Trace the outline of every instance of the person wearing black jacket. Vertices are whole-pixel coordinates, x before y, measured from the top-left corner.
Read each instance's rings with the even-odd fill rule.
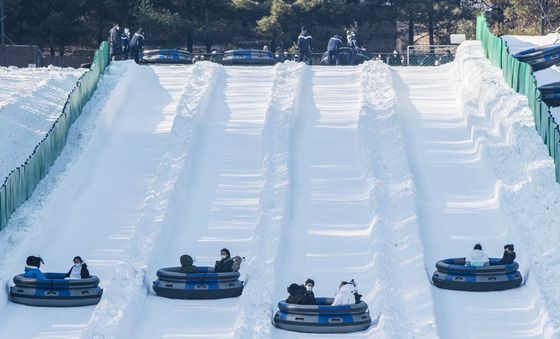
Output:
[[[218,273],[221,272],[232,272],[233,270],[233,260],[231,257],[230,252],[227,248],[223,248],[222,250],[221,248],[220,255],[221,259],[215,263],[214,272]]]
[[[65,276],[65,278],[70,279],[84,279],[89,278],[91,277],[86,263],[85,264],[80,256],[76,256],[73,260],[74,264]]]
[[[514,261],[516,257],[516,253],[514,251],[514,245],[512,244],[508,244],[504,246],[504,251],[503,256],[498,264],[503,265],[512,264]]]
[[[327,47],[328,55],[328,61],[329,65],[335,64],[339,66],[340,62],[338,54],[339,50],[342,45],[342,40],[340,36],[339,35],[335,35],[329,39]]]
[[[287,289],[289,295],[285,302],[290,304],[313,305],[315,304],[315,300],[314,295],[307,293],[306,286],[300,285],[293,283]]]
[[[197,267],[193,264],[193,260],[191,256],[189,255],[182,255],[180,258],[181,267],[179,268],[179,272],[184,273],[197,273],[198,271]]]
[[[129,51],[131,55],[134,59],[136,63],[140,63],[141,58],[141,54],[143,50],[144,42],[144,37],[142,29],[141,28],[136,32],[135,32],[133,36],[130,40],[129,47]]]
[[[302,30],[298,38],[297,42],[297,46],[299,54],[299,61],[311,65],[312,63],[311,55],[312,49],[312,36],[308,34],[307,28],[303,27],[302,26]]]
[[[117,23],[113,23],[113,25],[110,31],[109,32],[109,43],[111,60],[116,60],[121,53],[121,43],[120,39],[119,26]]]

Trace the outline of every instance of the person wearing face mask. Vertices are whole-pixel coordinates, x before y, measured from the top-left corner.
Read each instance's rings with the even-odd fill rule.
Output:
[[[304,304],[314,305],[316,302],[313,290],[315,284],[313,280],[309,278],[305,281],[304,287],[305,285],[304,301],[303,299]]]
[[[220,257],[221,259],[215,263],[214,272],[218,273],[223,272],[232,272],[233,270],[233,260],[231,257],[230,252],[227,248],[223,248],[220,252]]]
[[[73,260],[73,265],[65,276],[65,279],[83,279],[90,278],[90,274],[86,263],[85,264],[80,256],[76,256]]]

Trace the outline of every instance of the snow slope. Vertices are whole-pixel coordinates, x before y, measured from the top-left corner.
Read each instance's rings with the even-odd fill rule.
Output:
[[[469,49],[471,43],[465,43],[459,52],[456,63],[437,68],[394,68],[394,77],[407,143],[407,150],[418,193],[418,207],[427,267],[432,271],[434,263],[439,259],[467,255],[475,243],[480,242],[490,256],[499,256],[505,243],[515,243],[523,273],[527,272],[533,244],[525,242],[518,225],[511,216],[513,208],[503,201],[501,187],[507,173],[503,169],[498,171],[484,150],[486,145],[500,144],[502,148],[505,142],[512,142],[506,128],[511,127],[502,122],[503,114],[522,111],[525,116],[522,121],[527,122],[526,99],[508,89],[497,71],[483,57],[478,42],[478,50]],[[450,291],[433,288],[434,300],[439,335],[443,338],[487,338],[506,337],[539,338],[551,336],[552,326],[540,286],[532,279],[522,288],[505,292],[474,293]],[[536,133],[532,130],[534,138],[530,142],[537,143]],[[509,147],[506,152],[516,150]],[[502,86],[494,86],[495,81]]]
[[[507,87],[499,70],[484,58],[479,42],[466,42],[459,48],[455,63],[437,67],[389,67],[377,61],[354,67],[314,67],[288,62],[271,67],[226,67],[204,62],[189,66],[138,67],[132,62],[111,63],[94,97],[72,130],[67,147],[28,203],[18,210],[0,237],[0,276],[4,285],[21,270],[26,255],[39,253],[46,259],[45,271],[66,271],[74,255],[82,255],[106,291],[100,305],[71,309],[32,308],[7,302],[5,294],[0,296],[0,337],[37,338],[348,338],[551,338],[559,336],[560,289],[555,286],[560,274],[554,268],[558,263],[560,186],[554,182],[554,166],[535,130],[526,99]],[[347,335],[308,335],[277,330],[270,323],[277,301],[286,297],[286,286],[310,277],[316,281],[315,295],[332,297],[340,281],[354,278],[376,322],[368,331]],[[158,268],[177,264],[180,254],[193,254],[197,265],[212,265],[223,246],[247,258],[240,271],[246,284],[242,297],[222,300],[174,300],[156,297],[150,287]],[[491,256],[500,256],[503,244],[514,242],[523,275],[530,278],[522,288],[503,292],[473,293],[442,290],[429,285],[436,260],[468,254],[474,243],[480,241]]]
[[[54,122],[60,115],[69,93],[76,84],[77,80],[85,70],[81,69],[49,67],[45,68],[12,68],[0,67],[0,134],[2,138],[0,145],[0,182],[4,181],[8,174],[17,167],[23,164],[33,151],[35,147],[44,137]]]
[[[91,100],[85,112],[86,118],[90,113],[96,117],[89,122],[87,140],[76,153],[60,179],[50,187],[52,191],[41,200],[28,202],[21,212],[28,211],[27,216],[16,215],[4,233],[12,235],[3,237],[0,246],[3,250],[13,248],[8,257],[2,257],[0,267],[4,281],[21,271],[25,258],[30,252],[39,253],[46,259],[45,271],[65,271],[71,264],[71,257],[81,255],[88,262],[91,273],[99,276],[106,291],[111,291],[111,279],[122,261],[128,257],[127,250],[138,231],[138,220],[144,211],[144,204],[150,193],[157,188],[153,186],[154,174],[168,145],[171,123],[176,113],[177,103],[184,86],[176,86],[188,82],[190,68],[160,67],[140,67],[131,62],[113,64],[105,76],[118,83],[109,92],[105,92],[103,86],[112,86],[111,82],[102,82],[100,92],[107,96],[102,105],[97,105],[96,100]],[[57,336],[76,337],[85,327],[95,307],[59,309],[34,308],[8,303],[0,316],[2,337],[10,338],[53,337]],[[79,134],[72,137],[74,141],[85,136]]]

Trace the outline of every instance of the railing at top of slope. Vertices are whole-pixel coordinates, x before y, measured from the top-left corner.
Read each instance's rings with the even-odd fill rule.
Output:
[[[514,58],[509,51],[509,48],[506,41],[496,36],[491,32],[483,15],[477,16],[476,36],[477,40],[481,41],[483,49],[487,58],[496,66],[501,68],[506,82],[517,92],[525,95],[528,99],[529,105],[533,113],[536,130],[542,138],[548,149],[549,155],[554,159],[555,169],[556,181],[560,183],[560,131],[559,126],[554,120],[549,107],[540,99],[541,95],[534,75],[531,66]]]
[[[24,163],[10,172],[0,188],[0,230],[6,226],[12,213],[31,196],[37,185],[46,175],[65,146],[70,127],[81,113],[82,109],[92,96],[96,88],[100,77],[109,63],[109,53],[108,42],[103,42],[95,53],[90,69],[81,76],[67,98],[61,114],[41,142],[37,145],[32,153]]]

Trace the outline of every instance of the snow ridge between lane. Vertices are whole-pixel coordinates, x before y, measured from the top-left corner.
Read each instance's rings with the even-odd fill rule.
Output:
[[[223,71],[223,66],[208,62],[200,62],[193,66],[191,79],[187,79],[177,110],[171,132],[169,148],[158,168],[145,202],[131,245],[126,251],[127,257],[118,267],[108,289],[105,292],[102,300],[92,315],[86,329],[82,334],[82,338],[118,338],[127,336],[146,297],[146,292],[151,290],[151,277],[154,272],[148,271],[156,247],[169,232],[172,226],[165,222],[169,203],[175,189],[175,184],[184,167],[189,165],[193,133],[200,115],[205,111],[213,89]]]
[[[369,305],[373,319],[380,311],[382,315],[380,330],[383,337],[392,338],[433,338],[437,336],[430,286],[425,277],[423,251],[416,212],[416,192],[405,150],[400,123],[396,110],[396,96],[389,67],[378,60],[364,63],[361,81],[363,88],[363,107],[360,113],[359,126],[362,142],[363,162],[369,188],[370,202],[374,217],[373,223],[372,246],[375,250],[371,280],[375,281],[373,302]]]
[[[275,303],[273,299],[276,277],[278,273],[276,259],[282,250],[280,246],[283,236],[283,230],[289,211],[288,199],[290,190],[289,169],[291,131],[294,121],[294,116],[302,81],[306,68],[301,64],[293,62],[286,62],[276,66],[276,73],[273,82],[272,95],[267,113],[263,132],[264,152],[264,184],[259,200],[259,214],[255,234],[254,247],[246,265],[247,276],[250,280],[243,291],[240,314],[237,320],[235,338],[243,339],[248,338],[266,338],[271,336],[271,328],[270,321]]]

